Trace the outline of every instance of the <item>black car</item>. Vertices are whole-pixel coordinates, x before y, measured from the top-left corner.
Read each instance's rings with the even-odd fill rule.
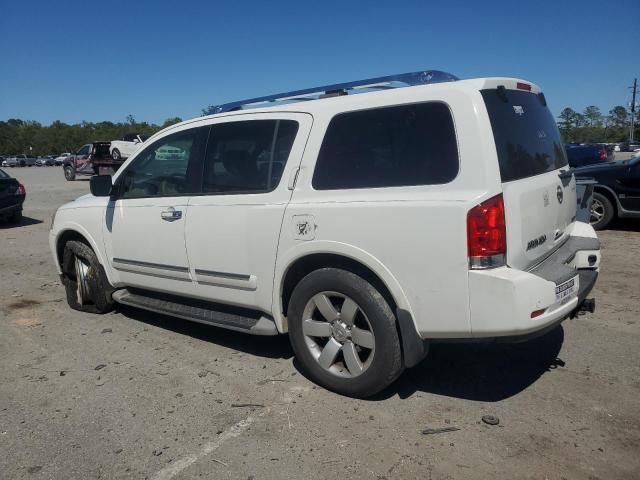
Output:
[[[636,142],[623,142],[619,144],[619,148],[621,152],[632,152],[639,148],[640,148],[640,143]]]
[[[5,219],[12,223],[17,223],[21,221],[23,204],[26,196],[26,191],[24,186],[17,180],[9,175],[0,168],[0,218]]]
[[[576,178],[592,178],[598,183],[594,186],[593,203],[591,209],[591,224],[597,230],[605,228],[616,216],[622,218],[640,218],[640,153],[628,160],[607,162],[576,168],[575,173]]]
[[[584,166],[613,160],[613,148],[607,145],[599,144],[566,144],[565,149],[569,165],[576,168]]]

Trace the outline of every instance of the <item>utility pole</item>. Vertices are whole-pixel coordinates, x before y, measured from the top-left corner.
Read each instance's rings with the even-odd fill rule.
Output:
[[[631,116],[630,129],[629,142],[632,143],[634,142],[635,119],[636,103],[637,78],[635,78],[634,83],[632,87],[632,91],[631,112]]]

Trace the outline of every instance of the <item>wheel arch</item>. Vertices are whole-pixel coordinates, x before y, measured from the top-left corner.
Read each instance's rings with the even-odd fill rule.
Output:
[[[55,252],[57,265],[59,270],[62,271],[62,261],[64,253],[64,249],[66,242],[74,240],[84,242],[91,248],[101,264],[110,283],[113,284],[108,266],[105,262],[102,252],[93,238],[87,231],[78,225],[77,225],[63,227],[57,234],[55,240]]]
[[[617,216],[621,209],[621,206],[618,199],[616,194],[610,187],[603,185],[598,184],[594,186],[594,193],[599,193],[603,195],[610,200],[615,209],[614,215]]]
[[[394,311],[401,310],[409,313],[413,317],[411,308],[405,294],[397,280],[384,264],[372,255],[356,247],[336,242],[310,242],[299,245],[283,259],[279,258],[274,283],[273,314],[279,331],[285,333],[288,329],[286,314],[291,293],[299,281],[310,272],[320,268],[332,267],[345,269],[361,276],[371,283],[383,295]]]

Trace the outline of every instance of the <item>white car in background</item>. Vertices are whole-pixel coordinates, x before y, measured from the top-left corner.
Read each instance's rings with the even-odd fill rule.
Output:
[[[59,156],[54,159],[55,165],[58,166],[63,165],[65,159],[71,155],[71,153],[67,152],[60,154]]]
[[[118,160],[125,159],[132,155],[149,137],[148,135],[134,134],[127,134],[120,140],[111,141],[110,152],[111,155],[114,160]]]

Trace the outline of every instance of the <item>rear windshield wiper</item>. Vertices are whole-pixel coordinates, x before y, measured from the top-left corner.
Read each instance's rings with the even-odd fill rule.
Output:
[[[562,170],[558,173],[558,177],[559,177],[563,185],[563,187],[566,187],[570,182],[574,174],[574,169],[575,168],[571,167],[567,170]]]

